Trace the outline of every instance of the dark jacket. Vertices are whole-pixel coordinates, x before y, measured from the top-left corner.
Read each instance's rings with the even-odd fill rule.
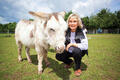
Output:
[[[82,28],[81,30],[78,26],[75,33],[75,42],[77,43],[81,43],[81,40],[84,39],[85,39],[85,37],[83,33]],[[65,35],[66,39],[65,44],[67,46],[70,42],[70,37],[71,31],[69,27],[68,30],[66,32],[66,37]],[[82,50],[82,51],[88,55],[88,50]]]

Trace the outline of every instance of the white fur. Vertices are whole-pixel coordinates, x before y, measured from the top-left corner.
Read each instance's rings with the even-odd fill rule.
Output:
[[[65,38],[65,34],[64,34],[67,29],[67,25],[62,16],[60,14],[58,17],[59,20],[57,21],[53,15],[47,22],[46,27],[44,27],[45,20],[37,17],[37,18],[34,19],[36,20],[30,23],[23,20],[19,21],[16,27],[15,31],[15,35],[16,43],[18,46],[18,59],[21,60],[22,60],[21,53],[21,49],[22,45],[25,45],[26,47],[26,52],[27,58],[29,61],[30,63],[31,61],[30,57],[31,56],[27,55],[28,53],[29,55],[29,48],[35,48],[35,49],[38,54],[38,71],[41,72],[42,70],[42,62],[43,58],[45,58],[45,62],[48,64],[49,62],[47,60],[47,52],[50,44],[51,47],[52,45],[52,47],[57,49],[57,52],[61,53],[64,50],[65,46],[64,48],[65,44],[64,46]],[[30,37],[30,34],[32,30],[33,37]],[[53,29],[56,31],[54,32],[53,32],[49,29]]]

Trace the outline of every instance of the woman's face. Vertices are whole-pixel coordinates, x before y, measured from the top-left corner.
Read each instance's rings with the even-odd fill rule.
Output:
[[[68,22],[68,25],[72,32],[75,32],[77,28],[78,24],[78,20],[74,17],[71,17]]]

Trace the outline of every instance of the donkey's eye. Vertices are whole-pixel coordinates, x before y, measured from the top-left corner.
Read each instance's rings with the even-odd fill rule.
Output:
[[[48,32],[51,37],[54,37],[55,33],[55,29],[51,28],[50,28]]]
[[[51,32],[55,32],[55,30],[51,28],[50,29],[49,31]]]
[[[50,32],[48,33],[52,35],[55,34],[55,30],[52,28],[50,28],[48,32]]]

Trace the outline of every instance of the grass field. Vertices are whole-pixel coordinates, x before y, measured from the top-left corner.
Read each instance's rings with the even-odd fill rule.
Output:
[[[56,60],[55,57],[55,53],[53,49],[50,49],[48,53],[48,59],[51,63],[52,64],[48,67],[45,66],[44,61],[43,64],[44,72],[42,75],[38,75],[37,72],[38,71],[37,64],[37,57],[36,53],[34,49],[31,49],[31,56],[33,63],[31,63],[31,64],[27,62],[25,53],[25,49],[23,49],[22,54],[23,60],[24,58],[23,62],[18,62],[17,57],[17,47],[15,43],[14,36],[14,34],[12,34],[12,37],[7,37],[6,34],[0,34],[0,80],[120,80],[120,34],[102,34],[92,35],[88,35],[89,41],[89,57],[85,56],[83,57],[82,64],[82,74],[78,77],[77,78],[74,74],[74,64],[73,67],[69,69],[65,69],[63,63]]]

